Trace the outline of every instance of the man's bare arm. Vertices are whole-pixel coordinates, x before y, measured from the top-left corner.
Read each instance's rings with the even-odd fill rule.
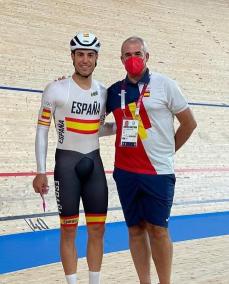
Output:
[[[176,115],[177,118],[180,124],[176,132],[175,137],[175,151],[178,151],[185,143],[189,138],[194,130],[197,126],[196,120],[195,119],[190,108],[188,108],[183,111],[177,114]]]

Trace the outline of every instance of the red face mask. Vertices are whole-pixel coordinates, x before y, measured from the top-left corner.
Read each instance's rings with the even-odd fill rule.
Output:
[[[132,57],[128,58],[125,62],[125,68],[128,73],[133,76],[136,76],[141,75],[142,72],[144,68],[144,62],[142,58],[138,57]]]

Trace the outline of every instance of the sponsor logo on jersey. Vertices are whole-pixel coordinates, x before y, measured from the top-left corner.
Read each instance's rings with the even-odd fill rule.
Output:
[[[93,93],[92,91],[91,96],[97,96],[98,94],[98,92],[96,91],[94,92]]]
[[[75,215],[73,216],[66,216],[68,217],[64,216],[65,217],[61,216],[60,218],[60,222],[61,226],[76,226],[78,224],[79,216],[80,215]]]
[[[43,107],[52,108],[52,103],[48,101],[44,101],[43,106]]]
[[[59,185],[59,181],[55,181],[55,192],[57,204],[59,214],[61,214],[62,208],[61,204],[60,203],[60,198],[59,189],[60,191]]]

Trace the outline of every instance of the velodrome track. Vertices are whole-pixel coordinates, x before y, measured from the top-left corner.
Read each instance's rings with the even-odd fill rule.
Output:
[[[91,30],[102,40],[102,48],[95,77],[108,85],[121,78],[124,74],[119,58],[121,42],[127,37],[134,34],[142,36],[148,44],[151,57],[149,67],[153,70],[164,73],[177,80],[191,104],[198,122],[198,128],[188,143],[176,155],[177,188],[172,215],[194,215],[185,219],[192,233],[197,225],[208,230],[198,239],[192,240],[191,235],[184,241],[175,242],[173,283],[229,283],[229,260],[228,256],[229,244],[228,232],[229,190],[229,136],[228,132],[229,120],[229,38],[228,34],[229,26],[228,16],[229,12],[229,4],[227,0],[195,0],[191,2],[187,0],[123,1],[114,0],[88,1],[22,1],[0,1],[0,30],[2,39],[0,43],[0,102],[1,133],[0,178],[0,233],[4,237],[10,234],[35,231],[39,230],[38,219],[44,220],[50,229],[55,229],[58,225],[52,182],[53,156],[55,149],[55,131],[53,127],[50,132],[48,167],[50,174],[50,193],[47,198],[48,206],[47,216],[42,216],[40,199],[32,191],[31,183],[35,169],[34,148],[34,138],[40,98],[40,93],[31,90],[41,91],[46,83],[63,74],[69,75],[72,71],[68,47],[69,40],[77,30]],[[136,276],[128,251],[107,254],[104,258],[103,273],[103,284],[118,283],[130,284],[137,283]],[[61,266],[57,263],[9,274],[0,275],[0,283],[65,283]],[[109,211],[108,222],[122,221],[123,219],[112,176],[114,148],[114,137],[101,139],[101,152],[107,174],[110,192]],[[197,214],[209,213],[219,212],[226,218],[219,225],[210,236],[206,221],[190,224],[189,219]],[[79,266],[79,275],[80,283],[87,283],[87,271],[85,259],[81,259]],[[155,271],[151,271],[156,284]],[[180,230],[176,228],[176,233],[179,237]],[[14,240],[15,246],[20,238]],[[48,232],[43,229],[40,234]],[[81,224],[85,223],[82,217]],[[218,222],[214,219],[213,225]],[[21,260],[16,258],[15,263]]]

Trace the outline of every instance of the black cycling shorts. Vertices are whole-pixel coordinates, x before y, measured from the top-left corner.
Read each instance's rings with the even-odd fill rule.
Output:
[[[81,197],[85,213],[87,224],[103,224],[105,221],[107,213],[108,201],[108,190],[107,183],[103,166],[100,155],[99,149],[87,154],[83,154],[75,151],[56,149],[55,161],[56,161],[54,173],[55,191],[58,209],[62,226],[75,226],[78,224],[80,199]]]

